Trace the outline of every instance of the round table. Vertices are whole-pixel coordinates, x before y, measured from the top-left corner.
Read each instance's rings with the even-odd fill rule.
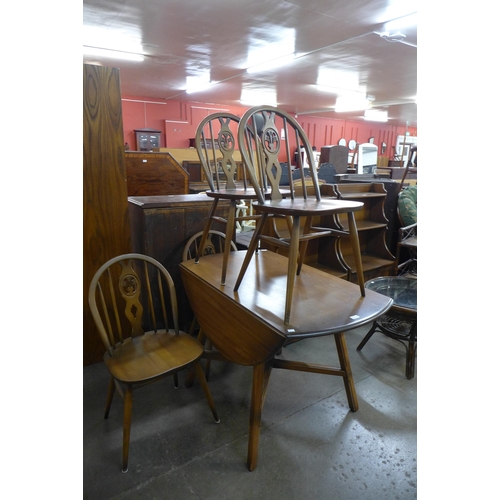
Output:
[[[380,293],[393,299],[393,305],[389,311],[374,322],[372,327],[358,346],[357,351],[361,350],[374,333],[378,330],[383,334],[389,337],[401,342],[405,345],[407,353],[406,358],[406,377],[411,380],[414,376],[414,372],[417,338],[417,280],[413,278],[386,276],[388,277],[380,277],[370,280],[365,283],[365,288]]]

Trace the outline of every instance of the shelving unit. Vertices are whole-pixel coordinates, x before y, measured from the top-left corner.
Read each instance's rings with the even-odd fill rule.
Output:
[[[395,258],[388,248],[386,242],[386,237],[389,221],[385,215],[384,206],[387,193],[383,183],[354,183],[352,184],[325,184],[321,186],[322,196],[354,201],[360,201],[364,203],[363,209],[355,213],[363,262],[364,280],[380,276],[386,276],[391,274]],[[322,268],[330,268],[352,282],[358,282],[349,236],[329,239],[320,242],[318,250],[318,265]],[[348,225],[346,216],[340,216],[333,221],[341,229],[347,229]],[[327,220],[323,220],[321,225],[329,225]]]
[[[145,128],[143,129],[135,129],[134,131],[136,135],[136,147],[137,151],[151,151],[155,148],[161,147],[161,130]]]

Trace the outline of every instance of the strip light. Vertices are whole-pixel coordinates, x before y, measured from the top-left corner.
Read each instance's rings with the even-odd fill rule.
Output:
[[[277,106],[277,100],[275,92],[265,91],[257,91],[253,90],[243,89],[241,94],[240,101],[241,104],[250,106],[267,104],[265,105]]]
[[[209,81],[207,82],[201,82],[197,84],[195,84],[191,87],[188,88],[184,91],[188,94],[199,92],[206,90],[213,86],[216,82]]]
[[[369,108],[371,104],[369,100],[363,95],[356,96],[352,95],[342,95],[337,97],[336,102],[334,108],[336,112],[343,112],[363,110]]]
[[[368,121],[385,122],[389,121],[388,120],[388,113],[389,112],[380,110],[372,109],[366,109],[364,115],[364,119]]]
[[[246,70],[249,74],[266,71],[273,70],[284,65],[288,64],[294,60],[296,56],[294,52],[281,57],[277,58],[273,60],[264,62],[251,67]]]
[[[140,62],[144,61],[144,56],[141,54],[134,53],[94,47],[84,46],[83,49],[83,53],[86,55],[101,57],[106,57],[116,59],[132,61]]]

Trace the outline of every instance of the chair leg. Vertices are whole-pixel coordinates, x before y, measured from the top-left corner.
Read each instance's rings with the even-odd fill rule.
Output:
[[[265,212],[258,221],[256,228],[250,242],[241,268],[234,286],[234,291],[237,291],[245,274],[249,264],[258,245],[260,234],[262,233],[266,219],[267,219],[267,215]]]
[[[299,255],[297,264],[297,268],[296,275],[300,275],[301,270],[305,257],[307,250],[308,244],[308,240],[303,240],[305,241],[300,242],[299,251]],[[312,217],[307,216],[304,228],[304,234],[310,233],[312,222]]]
[[[206,361],[205,368],[205,377],[208,383],[209,380],[210,368],[211,363],[211,359],[209,357]],[[206,339],[205,342],[206,347],[208,351],[212,351],[214,349],[210,340]]]
[[[107,419],[109,415],[109,413],[113,399],[113,398],[115,391],[115,384],[114,379],[112,376],[109,381],[107,399],[106,404],[104,418]]]
[[[203,370],[199,361],[194,362],[194,368],[197,376],[199,380],[210,408],[212,412],[215,422],[218,423],[220,422],[210,390],[207,383],[204,375]]]
[[[406,375],[407,379],[411,380],[414,376],[415,361],[416,353],[416,338],[417,322],[415,321],[412,325],[409,336],[409,344],[407,349],[406,368]]]
[[[124,407],[123,437],[122,464],[122,472],[128,472],[128,459],[129,451],[130,435],[132,412],[132,388],[128,385],[125,392]]]
[[[235,222],[236,204],[236,200],[231,200],[228,215],[226,226],[226,235],[224,249],[223,263],[222,268],[221,285],[224,286],[226,281],[226,275],[229,256],[231,249],[231,244],[233,239],[233,235],[235,231]]]
[[[211,344],[204,334],[201,328],[199,330],[197,339],[206,349],[211,350],[212,348]],[[195,374],[194,368],[190,367],[192,368],[188,368],[188,372],[186,377],[185,386],[187,388],[191,388],[194,382]],[[210,363],[210,359],[207,358],[205,368],[205,377],[208,382],[209,377]]]
[[[358,278],[358,282],[362,296],[365,297],[364,277],[359,238],[356,224],[354,214],[352,211],[347,214],[348,218],[348,223],[351,243],[353,250],[353,255],[355,260],[355,264]]]
[[[208,235],[212,225],[212,221],[216,211],[218,203],[218,199],[214,198],[209,216],[208,216],[206,225],[205,225],[202,237],[199,245],[197,251],[196,255],[195,262],[198,263],[201,256],[202,256],[202,252],[208,237]]]
[[[290,244],[288,260],[288,269],[287,282],[285,308],[284,324],[288,325],[290,320],[293,292],[299,253],[300,221],[300,217],[295,216],[293,222],[292,232],[290,240]]]

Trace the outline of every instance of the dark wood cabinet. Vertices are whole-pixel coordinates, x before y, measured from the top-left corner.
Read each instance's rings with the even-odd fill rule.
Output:
[[[129,208],[131,223],[132,245],[133,251],[148,255],[156,259],[164,265],[171,275],[174,281],[178,299],[180,328],[189,329],[192,313],[181,279],[179,265],[182,260],[183,249],[190,237],[203,230],[211,208],[213,200],[204,194],[188,194],[186,195],[129,197]],[[220,201],[217,214],[223,216],[227,216],[229,206],[228,202]]]
[[[161,130],[145,128],[143,129],[136,129],[134,130],[136,137],[136,147],[137,151],[151,151],[155,148],[161,148]]]
[[[142,196],[188,194],[189,190],[189,175],[169,153],[153,153],[125,152],[125,161],[127,177],[128,196]]]

